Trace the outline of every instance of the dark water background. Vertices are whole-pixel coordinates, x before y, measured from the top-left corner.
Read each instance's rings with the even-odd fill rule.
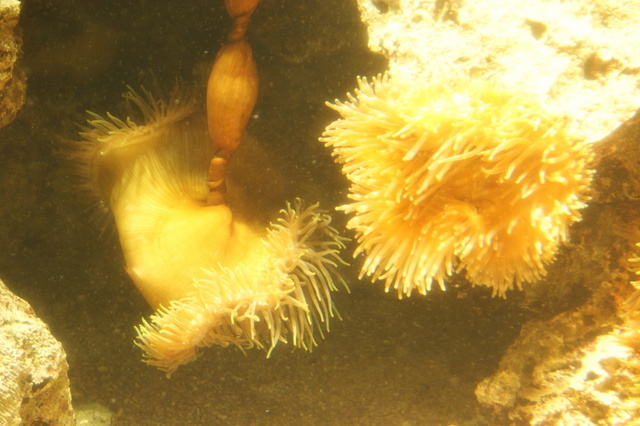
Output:
[[[358,259],[343,271],[351,288],[351,294],[342,291],[334,297],[344,321],[335,321],[325,340],[310,354],[280,344],[269,359],[258,349],[245,354],[234,348],[209,348],[198,361],[180,368],[170,379],[140,361],[141,353],[133,344],[135,323],[152,312],[128,278],[117,239],[101,238],[101,231],[74,192],[73,179],[66,165],[59,158],[60,139],[75,138],[88,109],[99,113],[116,110],[128,84],[135,87],[148,81],[151,72],[160,86],[170,87],[178,78],[203,89],[212,59],[224,40],[229,23],[221,0],[165,1],[24,1],[20,25],[24,40],[23,66],[29,77],[27,103],[14,122],[0,131],[0,276],[15,293],[29,301],[64,346],[68,356],[74,405],[97,402],[117,413],[120,425],[300,424],[434,425],[456,423],[483,424],[484,415],[472,394],[476,384],[495,370],[505,348],[512,342],[527,314],[518,307],[519,293],[511,293],[508,300],[491,299],[489,289],[472,289],[463,282],[452,282],[448,291],[398,300],[395,293],[385,294],[381,285],[357,281]],[[346,201],[347,183],[318,138],[335,115],[324,104],[354,89],[356,75],[374,75],[386,69],[386,59],[368,52],[366,30],[359,20],[355,0],[263,0],[253,16],[249,36],[260,75],[260,96],[249,129],[261,158],[247,165],[247,175],[254,178],[256,196],[277,207],[297,195],[330,208]],[[346,219],[336,212],[336,226],[343,226]]]

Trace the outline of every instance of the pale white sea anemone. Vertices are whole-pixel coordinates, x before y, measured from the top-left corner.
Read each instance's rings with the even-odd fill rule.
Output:
[[[400,297],[416,289],[424,295],[436,281],[443,290],[448,276],[462,271],[472,284],[492,287],[494,295],[504,296],[507,289],[540,279],[545,273],[545,266],[553,261],[559,244],[567,238],[569,225],[580,219],[579,210],[585,206],[592,173],[589,165],[592,155],[590,146],[567,135],[565,119],[549,114],[527,94],[507,91],[486,82],[467,79],[439,83],[399,82],[384,75],[369,82],[361,77],[354,95],[348,94],[348,101],[329,104],[343,117],[328,125],[321,140],[333,153],[351,184],[349,197],[351,202],[339,208],[352,216],[347,226],[355,231],[359,245],[354,255],[365,254],[361,275],[384,281],[386,289],[397,288]]]

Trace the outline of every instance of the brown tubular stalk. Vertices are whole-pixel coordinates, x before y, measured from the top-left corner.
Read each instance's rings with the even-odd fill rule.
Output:
[[[250,45],[244,40],[250,16],[260,0],[224,0],[228,14],[234,21],[225,45],[221,48],[214,62],[207,86],[207,116],[209,136],[216,153],[210,162],[208,177],[209,196],[206,204],[213,205],[226,204],[226,190],[225,179],[228,162],[239,144],[256,101],[258,90],[258,77]]]

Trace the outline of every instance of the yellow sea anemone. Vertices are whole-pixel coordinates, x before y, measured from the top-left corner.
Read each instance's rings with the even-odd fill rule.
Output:
[[[364,78],[359,79],[355,96],[348,94],[348,102],[329,105],[343,117],[328,126],[321,140],[330,148],[351,183],[349,198],[353,201],[339,209],[356,214],[348,221],[348,227],[355,230],[359,245],[354,255],[367,254],[360,274],[385,281],[386,289],[397,288],[400,297],[416,289],[424,295],[436,280],[444,290],[446,278],[462,270],[472,284],[492,287],[494,295],[504,296],[507,289],[539,279],[545,274],[545,265],[553,261],[559,243],[566,239],[569,225],[580,219],[579,209],[584,208],[592,173],[588,165],[592,156],[590,146],[575,140],[565,132],[565,120],[548,113],[529,96],[497,88],[490,83],[467,79],[437,84],[410,84],[379,76],[370,83]]]
[[[166,100],[158,100],[149,92],[143,90],[143,96],[132,90],[125,96],[130,114],[137,114],[144,124],[139,126],[134,119],[121,120],[109,114],[106,118],[94,114],[81,135],[85,141],[76,150],[75,159],[85,158],[81,172],[92,189],[113,214],[130,277],[156,313],[138,327],[136,344],[145,351],[145,361],[171,374],[181,365],[196,359],[204,346],[234,344],[242,349],[256,346],[271,351],[277,343],[290,338],[294,346],[309,349],[316,343],[314,333],[329,327],[329,318],[335,314],[330,292],[337,289],[333,281],[344,282],[336,271],[343,240],[330,224],[331,218],[315,205],[305,208],[300,200],[282,210],[280,218],[266,228],[233,201],[239,199],[227,172],[240,143],[258,95],[258,77],[251,48],[244,38],[250,17],[259,0],[225,0],[225,7],[233,22],[227,41],[215,58],[207,85],[206,114],[199,115],[191,92],[178,89]],[[260,171],[241,169],[238,174]]]
[[[144,96],[132,91],[125,97],[139,109],[145,125],[136,125],[132,119],[122,120],[109,115],[105,118],[94,115],[82,135],[85,140],[82,150],[89,158],[86,174],[114,216],[129,275],[151,306],[157,309],[156,314],[137,328],[138,336],[136,344],[146,351],[145,360],[170,374],[180,365],[195,359],[203,346],[233,344],[243,348],[258,346],[271,350],[280,341],[291,340],[296,347],[311,348],[315,343],[314,334],[329,326],[328,319],[335,314],[330,292],[335,289],[335,282],[344,282],[336,271],[342,240],[330,225],[330,217],[315,205],[307,208],[298,200],[282,211],[278,220],[266,229],[238,218],[230,204],[208,205],[207,172],[213,149],[208,137],[206,119],[194,113],[195,105],[186,91],[177,90],[169,101],[158,101],[147,91]],[[95,153],[90,153],[89,146],[95,147]]]
[[[193,360],[199,355],[199,348],[216,344],[224,346],[234,344],[241,348],[266,347],[271,351],[278,341],[284,341],[289,334],[294,346],[309,349],[315,344],[314,329],[322,333],[321,323],[325,323],[328,331],[329,319],[333,314],[330,291],[336,290],[333,281],[338,277],[335,271],[335,261],[339,261],[336,249],[341,243],[335,232],[329,225],[328,217],[318,212],[315,205],[302,211],[299,204],[287,206],[278,222],[270,226],[267,236],[261,239],[262,244],[249,252],[240,263],[232,267],[219,265],[203,271],[205,276],[197,279],[186,296],[170,302],[167,307],[162,306],[151,318],[151,322],[144,321],[138,328],[138,346],[145,350],[148,363],[170,372],[180,365]]]

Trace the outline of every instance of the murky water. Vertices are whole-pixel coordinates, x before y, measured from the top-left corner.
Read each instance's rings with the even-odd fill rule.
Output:
[[[23,65],[29,77],[28,101],[14,123],[0,130],[0,276],[15,293],[29,301],[67,350],[74,404],[99,403],[117,413],[117,425],[289,424],[483,424],[483,413],[472,394],[477,383],[494,371],[503,352],[517,334],[526,314],[518,306],[518,292],[505,300],[491,298],[489,289],[471,289],[464,282],[452,282],[449,291],[399,300],[394,293],[384,294],[382,285],[357,281],[358,258],[342,270],[351,288],[351,295],[341,289],[334,300],[344,320],[332,322],[332,330],[311,354],[280,345],[268,360],[259,349],[243,353],[235,348],[210,348],[195,362],[181,368],[170,378],[141,362],[141,351],[133,345],[135,323],[152,312],[127,276],[117,237],[91,218],[74,185],[74,179],[60,153],[63,140],[77,139],[78,124],[87,120],[86,110],[102,113],[119,109],[127,84],[136,87],[154,80],[160,86],[171,87],[178,78],[202,91],[213,56],[224,40],[229,23],[221,1],[35,1],[24,1],[21,22],[24,40]],[[345,202],[348,184],[317,137],[335,116],[324,104],[354,89],[356,75],[373,75],[385,69],[385,60],[367,51],[365,29],[359,22],[355,2],[340,0],[322,1],[264,0],[255,13],[249,34],[259,72],[260,88],[258,103],[248,129],[251,143],[245,147],[243,173],[260,206],[276,211],[296,195],[329,208]],[[346,218],[335,212],[335,225],[342,228]]]

